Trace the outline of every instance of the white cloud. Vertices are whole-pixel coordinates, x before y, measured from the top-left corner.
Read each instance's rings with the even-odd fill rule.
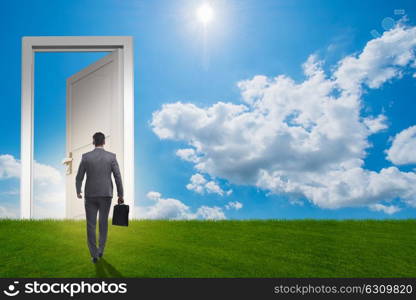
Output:
[[[342,89],[352,93],[360,93],[362,83],[371,88],[379,88],[383,83],[396,77],[402,77],[402,68],[410,64],[413,68],[415,59],[414,48],[416,45],[416,27],[406,28],[404,25],[400,24],[393,29],[384,33],[381,37],[369,41],[362,52],[358,55],[349,56],[340,61],[338,68],[333,75],[337,83]]]
[[[186,185],[186,187],[188,190],[192,190],[200,194],[201,194],[204,192],[204,188],[207,181],[206,180],[201,174],[193,174],[190,179],[190,183]]]
[[[264,172],[258,183],[260,187],[266,188],[272,191],[283,191],[287,193],[300,193],[305,196],[318,206],[324,208],[336,208],[368,205],[382,201],[390,201],[397,197],[401,198],[410,205],[414,205],[416,198],[416,174],[413,172],[402,172],[395,167],[385,168],[378,172],[367,170],[360,167],[353,167],[351,168],[342,168],[320,174],[318,173],[304,174],[306,177],[300,182],[282,180],[278,176]]]
[[[154,133],[162,139],[176,140],[189,145],[186,152],[181,152],[178,156],[193,163],[196,170],[215,178],[223,178],[234,184],[256,186],[276,194],[288,194],[292,199],[305,197],[318,206],[324,208],[335,208],[353,206],[366,206],[399,197],[412,206],[416,201],[416,174],[412,172],[402,172],[395,167],[385,168],[377,172],[364,169],[364,160],[371,145],[367,140],[370,135],[387,128],[385,115],[362,117],[363,101],[361,97],[365,88],[377,88],[387,81],[403,76],[414,64],[414,48],[416,44],[416,27],[406,27],[400,24],[379,38],[369,41],[361,53],[343,58],[329,76],[324,71],[316,56],[310,56],[303,66],[306,79],[302,82],[296,82],[288,76],[282,75],[272,78],[260,75],[238,82],[244,104],[218,102],[208,107],[199,107],[193,104],[180,102],[164,104],[160,110],[154,112],[151,123]],[[189,188],[197,190],[191,181]]]
[[[393,139],[391,147],[386,151],[387,155],[387,159],[397,165],[414,164],[416,163],[416,126],[412,126],[397,134]]]
[[[147,193],[146,197],[150,199],[155,201],[161,198],[161,194],[159,192],[151,191]]]
[[[199,159],[196,154],[195,150],[191,148],[188,148],[184,149],[178,149],[175,154],[183,160],[196,163]]]
[[[222,209],[222,208],[216,206],[212,207],[204,206],[200,206],[202,207],[198,208],[196,215],[201,217],[202,219],[211,220],[219,220],[226,219],[225,215]]]
[[[0,206],[0,218],[18,218],[19,214],[17,208],[11,207]]]
[[[371,133],[376,133],[383,130],[388,128],[387,123],[386,125],[387,119],[387,118],[384,114],[380,114],[380,115],[376,117],[372,117],[364,118],[364,123],[367,127]]]
[[[41,188],[36,188],[36,186],[35,185],[34,197],[36,203],[48,205],[54,203],[64,203],[66,195],[65,194],[65,188],[62,184],[62,187],[53,186],[49,186],[49,189]]]
[[[218,184],[213,181],[208,181],[210,182],[206,183],[205,187],[208,193],[215,193],[221,195],[221,196],[224,195],[224,191],[220,188]]]
[[[65,184],[61,172],[54,167],[34,161],[34,169],[33,173],[34,179],[34,218],[64,218],[65,192]],[[9,154],[4,154],[0,156],[0,179],[20,178],[21,162]],[[1,193],[7,195],[19,195],[20,193],[17,188],[10,191]],[[20,216],[20,212],[16,212],[16,216]]]
[[[238,210],[242,208],[243,206],[244,205],[240,202],[236,201],[233,202],[232,201],[228,202],[225,206],[225,208],[228,210],[233,209]]]
[[[20,162],[15,159],[12,155],[7,154],[3,154],[1,155],[0,156],[0,179],[19,178],[20,176]]]
[[[390,215],[396,213],[400,211],[400,208],[396,206],[392,205],[390,206],[386,206],[378,203],[370,206],[370,208],[371,210],[383,212]]]
[[[186,185],[186,189],[194,191],[200,194],[206,193],[204,192],[217,194],[221,196],[225,195],[229,196],[232,192],[232,190],[225,191],[214,181],[209,181],[201,174],[197,173],[197,174],[192,175],[190,179],[190,183]]]
[[[203,206],[199,207],[196,212],[192,212],[189,206],[185,205],[184,203],[177,199],[171,198],[162,198],[162,195],[158,192],[150,191],[152,192],[147,193],[147,197],[155,202],[155,204],[150,206],[144,207],[137,207],[137,216],[141,219],[163,219],[180,220],[203,219],[209,219],[214,220],[225,219],[226,217],[223,211],[220,207],[214,206],[215,207]]]
[[[57,198],[59,199],[48,203],[44,202],[40,203],[39,201],[34,207],[34,213],[33,218],[36,219],[61,219],[65,218],[65,198]],[[52,200],[50,196],[46,196],[51,200],[48,201]]]
[[[34,172],[33,170],[34,180],[38,183],[42,185],[56,184],[60,183],[62,179],[62,175],[58,170],[51,166],[47,165],[34,161]],[[18,160],[13,156],[9,154],[2,154],[0,157],[0,179],[20,178],[21,165],[19,160]]]
[[[35,161],[34,164],[34,169],[33,173],[34,179],[37,183],[44,186],[53,185],[57,185],[61,183],[63,178],[63,177],[59,170],[58,170],[51,166],[39,163]]]
[[[169,198],[165,199],[161,198],[155,201],[157,203],[150,207],[146,208],[144,214],[138,214],[142,217],[146,219],[194,219],[195,217],[191,212],[189,207],[177,199]]]

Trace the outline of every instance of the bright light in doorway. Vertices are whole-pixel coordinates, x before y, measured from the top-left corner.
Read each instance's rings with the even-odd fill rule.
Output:
[[[197,12],[197,17],[199,21],[205,25],[206,25],[212,21],[214,14],[212,7],[207,3],[203,3],[198,9]]]

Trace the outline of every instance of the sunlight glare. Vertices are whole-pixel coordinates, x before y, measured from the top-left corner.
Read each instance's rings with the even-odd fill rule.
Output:
[[[197,19],[205,25],[209,23],[213,18],[213,10],[211,6],[207,3],[204,4],[198,8],[197,13]]]

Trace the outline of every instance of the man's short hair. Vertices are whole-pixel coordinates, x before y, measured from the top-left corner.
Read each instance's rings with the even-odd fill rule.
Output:
[[[104,145],[105,141],[105,135],[101,132],[96,132],[93,136],[93,144],[96,146],[100,146]]]

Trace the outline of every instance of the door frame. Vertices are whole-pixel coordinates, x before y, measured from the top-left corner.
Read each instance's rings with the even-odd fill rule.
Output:
[[[21,158],[20,197],[20,217],[23,219],[29,219],[33,217],[33,177],[34,155],[34,76],[35,52],[108,52],[120,49],[122,60],[121,68],[122,68],[123,113],[123,127],[124,135],[123,139],[124,165],[124,174],[122,174],[124,190],[125,203],[134,208],[134,103],[133,38],[130,36],[31,36],[29,37],[22,37],[22,69],[21,92]],[[134,209],[130,209],[130,218],[133,217],[133,213]]]

